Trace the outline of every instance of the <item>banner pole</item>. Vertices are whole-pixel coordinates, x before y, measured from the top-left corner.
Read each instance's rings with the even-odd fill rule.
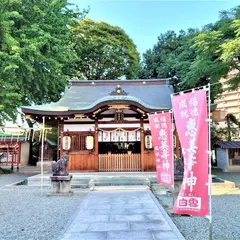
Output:
[[[209,196],[209,217],[208,215],[209,221],[209,240],[212,240],[212,182],[211,165],[211,126],[210,111],[211,105],[210,86],[210,82],[208,85],[208,137],[209,147],[208,152],[209,170],[209,175],[208,182],[209,192],[208,190]]]
[[[174,209],[174,205],[175,199],[174,201],[175,188],[174,183],[175,185],[174,172],[174,136],[173,134],[174,130],[173,115],[173,110],[171,110],[171,126],[172,130],[171,128],[172,136],[171,135],[172,139],[172,176],[173,180],[172,189],[172,193],[173,207]]]
[[[41,149],[41,194],[43,191],[43,154],[44,150],[43,152],[44,148],[44,138],[45,122],[45,116],[43,116],[42,130],[42,134]]]

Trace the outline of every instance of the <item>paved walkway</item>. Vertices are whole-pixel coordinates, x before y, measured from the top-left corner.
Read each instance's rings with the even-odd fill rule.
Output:
[[[2,187],[26,180],[30,177],[39,173],[39,171],[36,167],[28,166],[26,167],[20,167],[19,171],[17,172],[16,168],[14,168],[14,172],[13,173],[5,174],[0,174],[0,187]],[[5,168],[9,170],[10,170],[10,167],[3,167]]]
[[[94,191],[89,193],[79,208],[78,212],[61,239],[64,240],[71,240],[75,239],[82,240],[139,240],[173,240],[185,240],[164,210],[150,191],[144,190],[139,191],[131,190],[113,190],[111,191]]]
[[[223,172],[221,169],[217,168],[212,168],[212,174],[217,176],[218,177],[235,183],[236,185],[236,187],[240,187],[240,172]]]

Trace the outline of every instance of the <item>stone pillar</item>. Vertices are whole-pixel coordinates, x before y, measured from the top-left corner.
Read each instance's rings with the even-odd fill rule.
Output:
[[[51,194],[56,195],[70,195],[74,193],[71,190],[71,182],[72,176],[68,175],[69,176],[52,176],[50,177],[51,181]]]

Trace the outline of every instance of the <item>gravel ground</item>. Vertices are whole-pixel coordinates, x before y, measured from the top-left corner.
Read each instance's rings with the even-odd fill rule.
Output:
[[[212,196],[212,206],[213,228],[213,240],[240,240],[240,225],[239,221],[240,217],[240,195],[220,195],[218,196]],[[188,240],[204,240],[208,239],[209,233],[209,223],[208,219],[199,217],[195,217],[183,216],[173,215],[175,216],[170,216],[180,231],[184,236]],[[214,169],[213,174],[217,175],[217,177],[232,181],[236,183],[236,186],[239,186],[240,180],[240,173],[224,173],[218,169]],[[165,195],[160,193],[156,191],[154,194],[157,198],[162,206],[168,211],[172,211],[172,196]]]
[[[239,240],[240,238],[239,215],[240,217],[240,199],[239,195],[227,195],[223,196],[215,196],[212,198],[213,230],[213,240]],[[209,221],[205,218],[198,217],[178,216],[171,216],[173,221],[186,239],[187,240],[207,240],[209,235]],[[164,195],[156,195],[159,201],[166,210],[172,210],[172,197]]]
[[[33,188],[25,186],[1,187],[0,183],[0,240],[28,240],[32,239],[51,240],[56,239],[63,233],[72,217],[83,199],[88,194],[88,190],[77,189],[73,189],[74,193],[73,197],[64,197],[48,196],[50,188],[45,188],[42,194],[39,188]],[[239,225],[240,213],[240,195],[222,195],[220,196],[213,196],[212,201],[213,209],[213,240],[240,240],[240,229]],[[208,233],[209,223],[207,219],[199,217],[177,216],[171,216],[171,218],[187,240],[204,240],[208,239]],[[240,183],[240,173],[224,173],[219,170],[214,170],[213,173],[219,177],[230,181],[234,181],[236,184]],[[162,206],[167,210],[172,210],[172,197],[158,192],[154,192]],[[5,183],[7,180],[0,179]]]
[[[28,240],[32,239],[51,240],[56,239],[63,233],[75,211],[88,192],[87,190],[77,189],[73,189],[74,195],[70,197],[60,196],[47,196],[51,189],[44,188],[42,194],[40,188],[32,188],[25,186],[16,186],[14,187],[6,187],[0,188],[0,227],[1,231],[0,236],[0,240],[14,240],[12,239],[21,240],[21,239]]]
[[[2,187],[9,184],[13,184],[17,182],[26,180],[29,177],[33,175],[33,174],[16,173],[13,173],[9,174],[0,174],[0,187]]]
[[[235,182],[236,186],[236,187],[240,187],[240,172],[223,172],[221,169],[217,168],[212,168],[212,174],[215,175],[220,178],[230,181]]]

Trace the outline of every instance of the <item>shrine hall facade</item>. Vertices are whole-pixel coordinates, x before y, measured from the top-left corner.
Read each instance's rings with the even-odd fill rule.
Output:
[[[36,106],[22,107],[22,111],[31,118],[41,122],[44,116],[47,125],[57,125],[59,130],[59,157],[66,151],[69,155],[68,170],[71,171],[155,171],[155,161],[148,118],[147,114],[171,109],[171,95],[173,89],[165,78],[159,80],[107,80],[85,81],[70,81],[69,86],[62,97],[58,102],[54,103]],[[178,150],[178,141],[175,141],[175,149]]]

